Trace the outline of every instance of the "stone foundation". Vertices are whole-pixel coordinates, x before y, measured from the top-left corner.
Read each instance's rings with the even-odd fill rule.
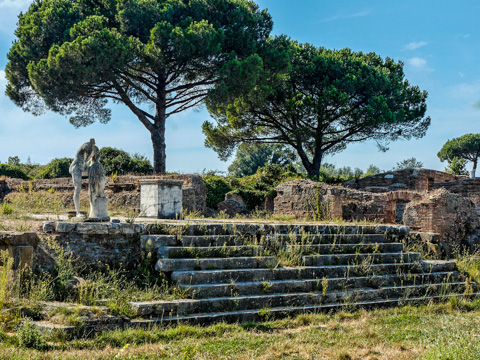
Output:
[[[119,223],[107,223],[43,222],[44,233],[41,245],[35,252],[36,258],[36,266],[41,269],[48,268],[52,266],[55,260],[55,252],[49,245],[49,237],[67,253],[71,253],[78,264],[87,266],[102,267],[108,264],[115,267],[122,266],[128,266],[132,264],[138,264],[141,257],[140,244],[140,235],[144,233],[145,229],[145,225],[141,224]]]

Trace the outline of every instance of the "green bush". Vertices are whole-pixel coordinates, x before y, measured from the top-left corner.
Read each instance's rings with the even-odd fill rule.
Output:
[[[205,183],[207,199],[206,203],[209,208],[216,210],[218,203],[224,201],[225,195],[232,190],[231,186],[230,186],[225,177],[219,176],[213,173],[209,173],[202,176]]]
[[[17,178],[25,180],[29,179],[28,175],[25,173],[21,167],[17,165],[1,164],[0,165],[0,176],[4,176],[12,178]]]
[[[274,197],[276,196],[275,188],[279,183],[302,177],[291,165],[284,167],[274,164],[257,169],[257,173],[253,175],[240,178],[230,176],[226,177],[220,176],[213,173],[208,173],[202,176],[206,186],[207,194],[207,206],[213,209],[217,208],[218,203],[224,201],[225,195],[230,192],[238,194],[242,197],[248,210],[253,210],[262,205],[268,195]]]
[[[69,172],[69,167],[73,160],[72,158],[56,158],[51,161],[44,167],[40,171],[37,176],[37,178],[42,179],[62,178],[71,176]]]
[[[149,161],[143,156],[136,154],[131,156],[125,151],[109,147],[100,148],[100,162],[108,175],[115,174],[122,175],[130,173],[146,175],[153,173],[153,168]]]
[[[18,341],[20,346],[26,348],[31,348],[39,350],[43,350],[47,348],[47,344],[43,336],[43,335],[30,319],[26,318],[23,322],[19,327],[17,332]]]

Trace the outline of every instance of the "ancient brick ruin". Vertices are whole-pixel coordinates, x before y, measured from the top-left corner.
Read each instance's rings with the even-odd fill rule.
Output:
[[[480,206],[480,179],[470,179],[432,170],[422,169],[407,169],[367,177],[344,183],[340,186],[332,186],[318,183],[308,180],[297,180],[280,184],[276,189],[278,194],[275,200],[275,214],[290,215],[323,219],[365,220],[408,225],[413,230],[440,234],[441,241],[448,244],[464,242],[478,242],[478,237]]]

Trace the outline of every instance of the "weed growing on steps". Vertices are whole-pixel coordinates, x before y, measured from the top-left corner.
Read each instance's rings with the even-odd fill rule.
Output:
[[[30,348],[38,350],[47,350],[48,346],[45,339],[43,335],[40,331],[33,323],[31,319],[26,318],[20,326],[18,327],[17,331],[18,343],[20,347],[26,348]]]
[[[0,208],[0,214],[3,215],[9,215],[13,214],[14,210],[12,206],[12,205],[5,201],[6,202],[3,202],[1,207]]]

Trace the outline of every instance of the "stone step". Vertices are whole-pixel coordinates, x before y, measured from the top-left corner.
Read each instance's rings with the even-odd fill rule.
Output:
[[[385,238],[385,234],[353,234],[313,235],[309,234],[305,235],[295,235],[297,234],[285,235],[268,234],[258,241],[257,237],[249,236],[221,235],[215,235],[193,236],[183,235],[180,239],[180,245],[187,247],[198,247],[223,246],[260,245],[264,242],[270,243],[272,242],[286,244],[286,243],[309,244],[331,244],[335,243],[340,244],[377,243],[388,242]],[[162,246],[173,246],[176,244],[166,244]]]
[[[393,242],[393,238],[386,238],[384,234],[335,234],[315,235],[311,234],[301,235],[285,235],[269,234],[264,236],[264,241],[273,241],[277,243],[281,243],[288,244],[286,243],[309,244],[347,244],[370,243],[380,243]]]
[[[257,268],[273,268],[277,266],[277,262],[275,257],[269,256],[248,256],[250,257],[194,258],[168,258],[166,259],[162,258],[157,261],[155,269],[159,271],[166,272],[194,270],[240,269]],[[340,265],[367,265],[371,264],[416,262],[421,260],[421,253],[401,253],[383,253],[361,254],[318,255],[302,256],[303,266]]]
[[[230,258],[205,258],[187,259],[183,258],[179,259],[159,259],[156,264],[155,269],[164,272],[194,270],[211,270],[218,269],[263,268],[273,268],[278,264],[274,257],[232,257]]]
[[[173,259],[188,258],[192,259],[201,258],[224,258],[239,257],[258,256],[262,256],[263,248],[260,246],[223,246],[219,247],[158,247],[158,254],[160,258],[168,258]]]
[[[451,293],[453,294],[442,295],[410,297],[406,298],[403,297],[372,301],[361,301],[347,304],[343,302],[330,304],[318,304],[306,306],[290,307],[279,307],[262,309],[224,312],[200,314],[181,316],[166,316],[158,318],[139,320],[135,320],[129,323],[127,327],[139,327],[148,329],[155,325],[162,326],[174,325],[179,323],[198,324],[204,325],[221,322],[233,323],[238,322],[259,322],[267,320],[279,319],[289,316],[294,316],[307,313],[328,312],[349,309],[362,308],[367,309],[409,304],[422,304],[434,301],[443,301],[453,297],[463,297],[463,293]],[[480,293],[474,293],[469,296],[475,297],[480,295]]]
[[[356,254],[336,254],[330,255],[326,254],[322,255],[311,255],[302,257],[304,266],[338,265],[353,264],[362,264],[366,265],[370,264],[416,262],[421,261],[421,253],[405,252],[397,252],[395,253],[378,253]]]
[[[404,226],[392,225],[349,225],[327,224],[271,224],[239,223],[237,222],[233,223],[223,222],[219,223],[209,222],[191,223],[187,226],[172,224],[162,224],[161,229],[155,224],[148,225],[146,231],[153,234],[168,232],[182,233],[186,235],[254,235],[277,234],[300,234],[304,233],[317,234],[386,234],[403,237],[409,233],[409,228]]]
[[[318,279],[292,280],[282,280],[243,282],[216,284],[179,285],[179,287],[189,292],[195,298],[202,298],[221,297],[237,295],[241,296],[268,293],[314,292],[323,290],[323,282],[327,281],[327,289],[332,290],[341,290],[355,288],[376,288],[388,286],[399,286],[430,283],[438,283],[462,281],[463,277],[456,271],[448,272],[423,273],[413,274],[399,274],[358,277],[351,277],[347,279],[343,277],[338,278]]]
[[[221,246],[199,247],[176,247],[167,246],[158,248],[158,254],[160,258],[196,258],[217,257],[221,258],[234,257],[257,256],[266,256],[271,255],[281,250],[303,255],[322,254],[344,254],[367,253],[386,253],[401,252],[403,249],[403,244],[399,243],[377,243],[375,244],[327,244],[305,245],[282,245],[268,249],[258,245],[240,246]]]
[[[195,247],[228,246],[240,246],[245,244],[252,245],[256,241],[256,237],[250,236],[221,235],[213,235],[195,236],[191,236],[183,235],[180,239],[181,245],[185,247]]]
[[[342,291],[327,291],[323,292],[266,294],[189,300],[165,301],[139,302],[129,303],[138,317],[155,316],[172,316],[177,315],[182,316],[195,314],[212,313],[283,307],[297,307],[321,304],[335,304],[339,303],[352,304],[357,302],[376,301],[392,298],[402,298],[448,294],[452,292],[461,293],[465,292],[465,282],[452,282],[450,283],[441,283],[386,287],[375,289],[364,288]]]
[[[222,322],[232,323],[239,322],[259,322],[267,320],[279,319],[289,316],[296,316],[301,314],[338,311],[344,309],[351,311],[353,309],[369,309],[410,304],[423,304],[433,302],[441,302],[453,297],[462,298],[464,294],[458,293],[452,293],[444,295],[403,297],[372,301],[361,301],[353,303],[348,303],[318,304],[306,306],[290,307],[281,307],[236,311],[199,314],[180,316],[176,315],[170,316],[162,316],[157,318],[137,319],[131,321],[124,319],[122,323],[114,324],[107,322],[94,325],[78,326],[55,324],[43,321],[34,322],[35,326],[44,333],[55,335],[59,333],[69,338],[73,338],[80,337],[85,338],[97,335],[104,331],[108,331],[134,328],[149,330],[158,327],[174,326],[179,324],[206,325]],[[468,298],[479,297],[480,293],[471,293]]]
[[[303,245],[285,245],[285,249],[296,253],[300,252],[304,255],[317,254],[344,254],[367,253],[391,253],[403,251],[403,243],[386,243],[366,244],[360,243],[362,244],[325,244]],[[275,252],[275,249],[271,250]]]
[[[289,267],[269,269],[232,269],[200,271],[174,271],[171,276],[172,280],[179,284],[187,285],[225,283],[256,281],[287,280],[296,280],[315,279],[343,277],[349,278],[358,276],[395,274],[447,271],[456,271],[456,266],[454,261],[448,262],[425,262],[363,265],[314,266],[293,267]]]

